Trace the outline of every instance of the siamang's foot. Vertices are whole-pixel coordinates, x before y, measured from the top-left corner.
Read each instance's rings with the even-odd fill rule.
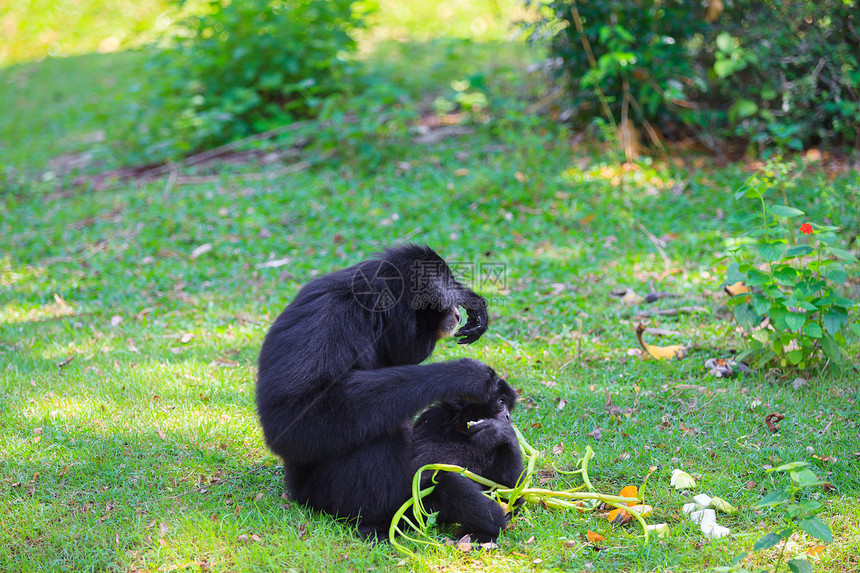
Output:
[[[389,542],[387,528],[378,527],[371,524],[361,524],[356,528],[362,540],[368,543],[373,547],[381,544],[385,544]]]

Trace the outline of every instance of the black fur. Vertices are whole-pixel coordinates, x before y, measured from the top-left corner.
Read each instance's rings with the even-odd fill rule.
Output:
[[[487,329],[486,300],[456,281],[444,261],[428,247],[410,245],[388,249],[376,258],[316,279],[305,286],[277,319],[266,336],[260,352],[256,399],[259,418],[268,446],[284,459],[286,485],[294,499],[338,517],[356,518],[362,534],[386,536],[393,512],[408,498],[412,474],[411,438],[413,417],[432,402],[460,397],[485,401],[496,394],[500,380],[489,366],[470,358],[419,366],[432,352],[439,337],[453,333],[460,319],[455,307],[466,307],[469,319],[455,335],[465,344],[477,340]]]
[[[498,384],[498,393],[486,402],[476,403],[463,399],[444,402],[428,409],[415,423],[413,441],[413,472],[426,464],[437,463],[455,464],[505,486],[514,487],[525,469],[516,435],[511,424],[510,413],[516,402],[516,393],[506,382]],[[438,472],[436,489],[424,501],[429,512],[438,511],[438,521],[445,523],[459,523],[464,531],[480,541],[495,540],[508,521],[508,517],[500,505],[483,494],[484,487],[461,475],[448,472]],[[429,487],[432,472],[426,471],[422,477],[422,488]]]

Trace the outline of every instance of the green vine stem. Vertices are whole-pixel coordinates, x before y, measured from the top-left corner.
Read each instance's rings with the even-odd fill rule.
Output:
[[[428,537],[428,514],[423,505],[423,498],[433,492],[440,471],[457,473],[488,488],[488,496],[511,507],[518,499],[548,508],[575,510],[582,513],[593,511],[598,506],[585,507],[580,502],[588,500],[599,501],[611,507],[627,511],[638,521],[644,533],[644,544],[649,540],[647,525],[642,515],[628,509],[627,503],[641,503],[641,499],[598,493],[588,477],[588,463],[595,455],[591,447],[587,445],[585,454],[577,463],[580,469],[565,474],[581,474],[585,486],[589,491],[579,491],[581,487],[557,491],[541,488],[530,487],[532,481],[539,452],[526,441],[519,429],[514,426],[521,450],[526,460],[526,468],[517,485],[511,488],[483,477],[460,466],[451,464],[429,464],[420,468],[413,477],[412,496],[395,512],[389,530],[389,539],[393,547],[410,558],[417,556],[396,539],[398,535],[408,540],[433,546],[442,545]],[[421,489],[421,476],[426,471],[432,471],[431,481],[434,485]],[[401,520],[421,537],[410,536],[400,526]],[[406,517],[411,508],[413,519]]]

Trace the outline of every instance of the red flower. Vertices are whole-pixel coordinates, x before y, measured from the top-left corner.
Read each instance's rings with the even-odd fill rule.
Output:
[[[813,229],[810,223],[803,223],[800,227],[800,232],[801,232],[808,235],[813,233]]]

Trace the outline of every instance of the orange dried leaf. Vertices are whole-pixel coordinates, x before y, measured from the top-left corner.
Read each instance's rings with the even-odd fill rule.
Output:
[[[601,541],[605,541],[605,537],[601,535],[590,530],[588,530],[586,536],[589,542],[595,543]]]
[[[638,492],[638,488],[635,486],[626,486],[620,491],[619,496],[639,499]],[[627,506],[634,506],[638,504],[638,502],[627,502]]]
[[[745,285],[743,281],[739,281],[735,283],[724,287],[725,292],[731,296],[735,296],[749,293],[750,289]]]
[[[682,358],[686,356],[688,351],[688,347],[681,345],[674,345],[663,347],[648,344],[644,342],[642,335],[645,329],[645,325],[641,323],[637,326],[636,333],[638,341],[644,350],[652,357],[661,360],[675,358]]]
[[[820,556],[827,547],[824,545],[818,545],[806,549],[805,551],[808,555],[813,556]]]
[[[633,520],[632,514],[623,509],[616,509],[608,513],[607,518],[612,525],[624,525],[628,523]]]

